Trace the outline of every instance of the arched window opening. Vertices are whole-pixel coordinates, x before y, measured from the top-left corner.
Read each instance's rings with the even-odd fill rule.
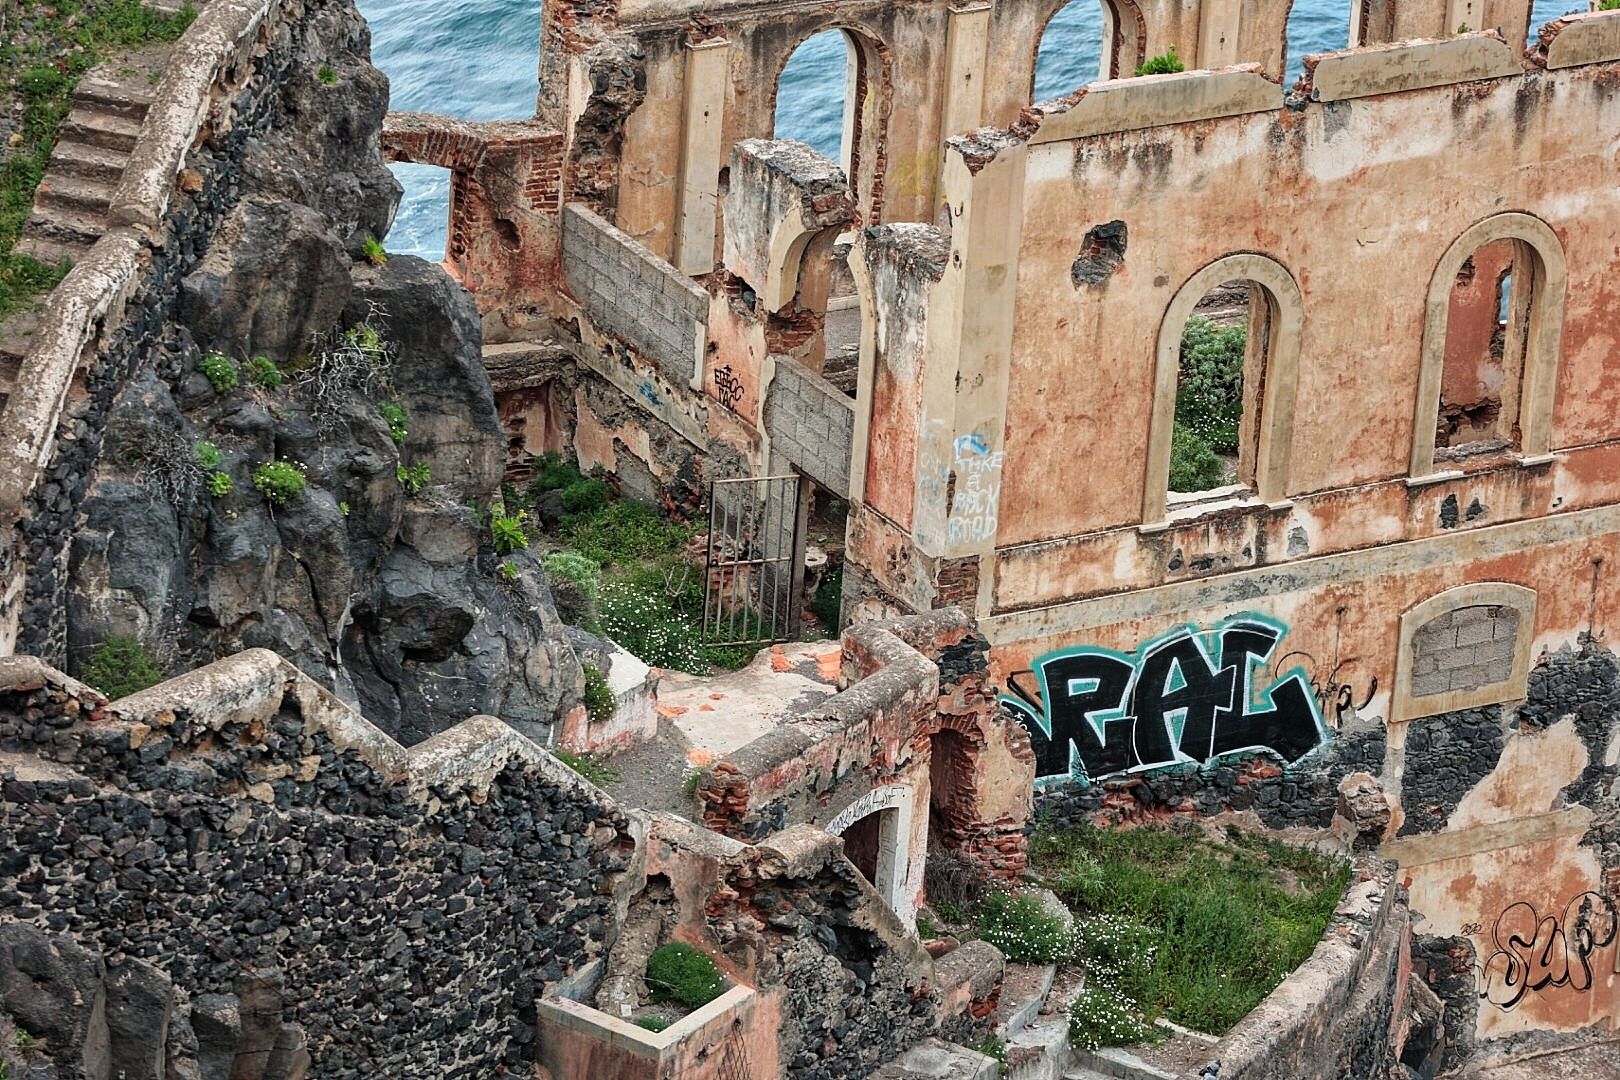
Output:
[[[1143,523],[1155,526],[1173,514],[1211,502],[1252,497],[1269,503],[1286,498],[1288,451],[1303,322],[1303,298],[1297,283],[1284,267],[1262,254],[1237,254],[1218,259],[1191,277],[1172,299],[1158,333],[1154,397],[1143,498]]]
[[[1508,238],[1490,241],[1467,258],[1455,276],[1449,300],[1444,356],[1435,433],[1435,460],[1449,460],[1519,447],[1519,413],[1534,273],[1532,256],[1525,242]]]
[[[1111,12],[1101,0],[1071,0],[1049,20],[1038,44],[1034,68],[1032,99],[1036,103],[1063,97],[1095,80],[1113,77],[1112,48],[1105,48],[1105,42],[1111,42],[1113,35]]]
[[[1569,0],[1534,0],[1531,9],[1527,37],[1527,47],[1534,48],[1539,42],[1539,35],[1541,28],[1550,22],[1567,14],[1585,13],[1588,9],[1584,3],[1573,3]]]
[[[1263,385],[1273,314],[1264,289],[1249,281],[1227,281],[1202,297],[1181,330],[1177,388],[1168,485],[1170,506],[1210,494],[1234,494],[1254,490],[1260,389]]]
[[[1363,0],[1328,0],[1324,3],[1296,3],[1291,6],[1286,26],[1286,73],[1284,87],[1291,87],[1303,75],[1303,61],[1306,56],[1339,51],[1351,46],[1351,5],[1361,6]]]
[[[837,163],[852,176],[851,154],[856,144],[859,104],[852,90],[859,89],[856,47],[844,31],[834,29],[819,32],[802,42],[792,54],[778,79],[774,125],[774,138],[802,141]]]

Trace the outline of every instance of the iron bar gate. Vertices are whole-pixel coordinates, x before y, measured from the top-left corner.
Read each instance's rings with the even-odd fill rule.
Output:
[[[703,641],[711,645],[767,644],[797,639],[801,616],[804,563],[801,553],[808,508],[808,487],[797,474],[711,481],[710,489],[710,523],[706,560]]]

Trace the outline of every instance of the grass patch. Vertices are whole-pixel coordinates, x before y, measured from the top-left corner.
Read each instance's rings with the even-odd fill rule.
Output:
[[[654,1003],[671,1001],[691,1009],[699,1008],[720,996],[725,991],[725,980],[714,960],[699,949],[681,942],[671,942],[655,950],[648,959],[645,977]]]
[[[1080,954],[1091,969],[1138,1007],[1148,1022],[1161,1015],[1195,1029],[1220,1035],[1250,1011],[1313,951],[1349,881],[1349,865],[1342,860],[1229,827],[1223,840],[1151,828],[1103,829],[1085,827],[1061,831],[1039,830],[1031,843],[1034,870],[1080,915]]]
[[[0,45],[0,85],[11,85],[22,106],[21,143],[4,149],[0,169],[0,320],[33,302],[56,285],[67,272],[68,265],[49,266],[13,250],[31,210],[35,192],[42,179],[79,79],[115,50],[177,39],[196,17],[190,6],[173,16],[155,13],[136,0],[17,0],[8,7],[4,43]]]
[[[554,755],[564,764],[593,784],[599,787],[610,784],[618,779],[618,771],[588,754],[577,754],[561,749],[554,751]]]
[[[644,1016],[635,1018],[634,1023],[645,1030],[656,1033],[666,1030],[670,1025],[670,1021],[654,1016]]]
[[[758,645],[714,646],[702,642],[704,566],[687,551],[695,531],[692,526],[666,520],[653,507],[618,495],[600,474],[587,475],[557,455],[549,453],[535,461],[536,477],[525,492],[507,489],[502,497],[508,513],[560,496],[562,515],[549,542],[561,548],[541,556],[560,614],[569,624],[605,634],[648,665],[704,675],[718,669],[739,669],[754,658]],[[738,612],[736,637],[763,636],[758,616]]]

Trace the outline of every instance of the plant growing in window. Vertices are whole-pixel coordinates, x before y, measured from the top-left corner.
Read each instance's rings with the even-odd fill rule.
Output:
[[[1138,76],[1177,73],[1185,72],[1185,63],[1178,57],[1176,47],[1172,44],[1167,53],[1150,58],[1136,68],[1134,73]]]

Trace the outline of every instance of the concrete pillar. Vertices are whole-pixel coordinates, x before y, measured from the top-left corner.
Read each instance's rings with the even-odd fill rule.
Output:
[[[1214,69],[1239,63],[1238,44],[1241,9],[1239,0],[1202,0],[1200,7],[1199,33],[1196,67],[1203,69]]]
[[[681,151],[679,216],[677,228],[677,267],[686,274],[706,274],[714,270],[717,252],[718,204],[718,183],[723,154],[722,141],[723,104],[730,42],[721,39],[686,44],[685,58],[683,125]]]
[[[945,100],[941,140],[976,129],[983,124],[983,105],[985,92],[988,36],[991,7],[990,3],[974,3],[950,9],[947,39]]]
[[[1447,20],[1442,36],[1463,32],[1465,26],[1469,32],[1485,29],[1486,12],[1484,0],[1447,0]]]
[[[914,510],[914,543],[923,555],[951,559],[979,559],[977,615],[989,614],[1001,486],[1007,398],[1027,147],[1020,142],[1002,149],[991,161],[970,169],[957,147],[948,147],[943,180],[951,221],[951,258],[929,302],[929,334],[917,455],[918,495]],[[940,478],[939,484],[923,483],[924,478]]]

